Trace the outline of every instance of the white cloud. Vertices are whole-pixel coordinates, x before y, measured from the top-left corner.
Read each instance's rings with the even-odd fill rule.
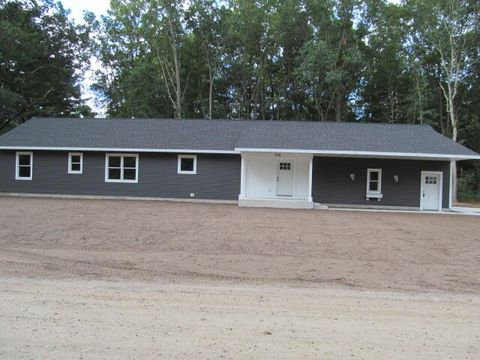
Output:
[[[83,22],[83,11],[90,11],[94,13],[98,16],[105,14],[108,9],[110,5],[110,0],[63,0],[62,2],[65,8],[71,10],[71,15],[76,22]]]

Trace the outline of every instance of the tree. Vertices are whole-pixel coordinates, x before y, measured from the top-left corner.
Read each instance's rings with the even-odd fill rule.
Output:
[[[0,4],[0,132],[17,125],[36,115],[53,116],[73,116],[81,108],[85,112],[85,105],[81,98],[80,75],[88,62],[89,31],[87,27],[76,25],[68,19],[68,14],[60,4],[47,1],[40,5],[35,2],[25,1],[10,1]]]
[[[410,5],[414,8],[416,14],[420,14],[422,21],[414,24],[419,39],[429,49],[437,55],[438,62],[436,70],[440,89],[444,98],[446,111],[451,128],[451,139],[457,143],[460,119],[457,109],[456,100],[460,89],[476,58],[468,57],[467,53],[471,46],[471,42],[475,39],[474,34],[480,8],[478,4],[462,0],[442,0],[444,1],[420,2],[413,1]],[[453,192],[454,200],[456,200],[456,163],[454,163],[453,171],[454,181]]]
[[[192,31],[194,37],[199,40],[199,45],[208,70],[208,110],[206,113],[206,118],[213,119],[214,89],[215,80],[219,74],[221,66],[220,58],[222,49],[221,34],[222,11],[213,0],[193,0],[186,16],[189,30]]]
[[[348,103],[350,96],[360,81],[360,70],[363,62],[360,47],[361,37],[359,32],[354,29],[353,25],[356,2],[348,0],[340,0],[333,3],[325,2],[312,1],[307,3],[314,35],[313,39],[305,43],[301,55],[301,61],[297,71],[297,76],[306,86],[309,97],[313,100],[315,108],[321,121],[332,119],[339,121],[348,119],[350,108]]]

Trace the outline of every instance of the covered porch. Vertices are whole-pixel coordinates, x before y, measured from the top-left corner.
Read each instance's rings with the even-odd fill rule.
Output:
[[[347,154],[340,156],[336,154],[321,154],[313,152],[250,150],[243,149],[241,153],[241,189],[238,200],[239,206],[289,208],[301,208],[305,209],[335,207],[441,211],[452,208],[452,176],[451,167],[454,161],[450,159],[424,158],[393,155],[388,156]]]
[[[293,208],[301,208],[308,209],[313,208],[312,190],[313,154],[300,154],[281,152],[242,152],[241,165],[241,191],[239,197],[239,206],[262,207]]]

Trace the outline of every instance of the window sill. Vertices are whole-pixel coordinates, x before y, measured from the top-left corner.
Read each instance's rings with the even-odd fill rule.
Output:
[[[176,173],[180,174],[191,175],[195,175],[196,173],[196,171],[180,171]]]
[[[379,193],[367,193],[366,195],[366,199],[367,201],[371,199],[377,199],[379,201],[383,198],[383,194]]]
[[[20,181],[30,181],[33,179],[31,178],[22,178],[19,177],[15,178],[15,180]]]
[[[108,179],[104,181],[107,183],[138,183],[138,180],[112,180]]]

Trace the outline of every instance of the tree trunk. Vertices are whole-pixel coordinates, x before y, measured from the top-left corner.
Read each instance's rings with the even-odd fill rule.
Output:
[[[176,41],[176,36],[173,27],[172,21],[169,20],[170,33],[171,37],[171,42],[172,54],[174,62],[175,80],[175,112],[176,112],[175,116],[178,120],[182,118],[182,91],[181,87],[180,66],[180,62],[178,54],[177,46]]]
[[[212,67],[210,61],[208,61],[209,77],[209,101],[208,118],[211,119],[212,119],[213,99],[213,76]]]

